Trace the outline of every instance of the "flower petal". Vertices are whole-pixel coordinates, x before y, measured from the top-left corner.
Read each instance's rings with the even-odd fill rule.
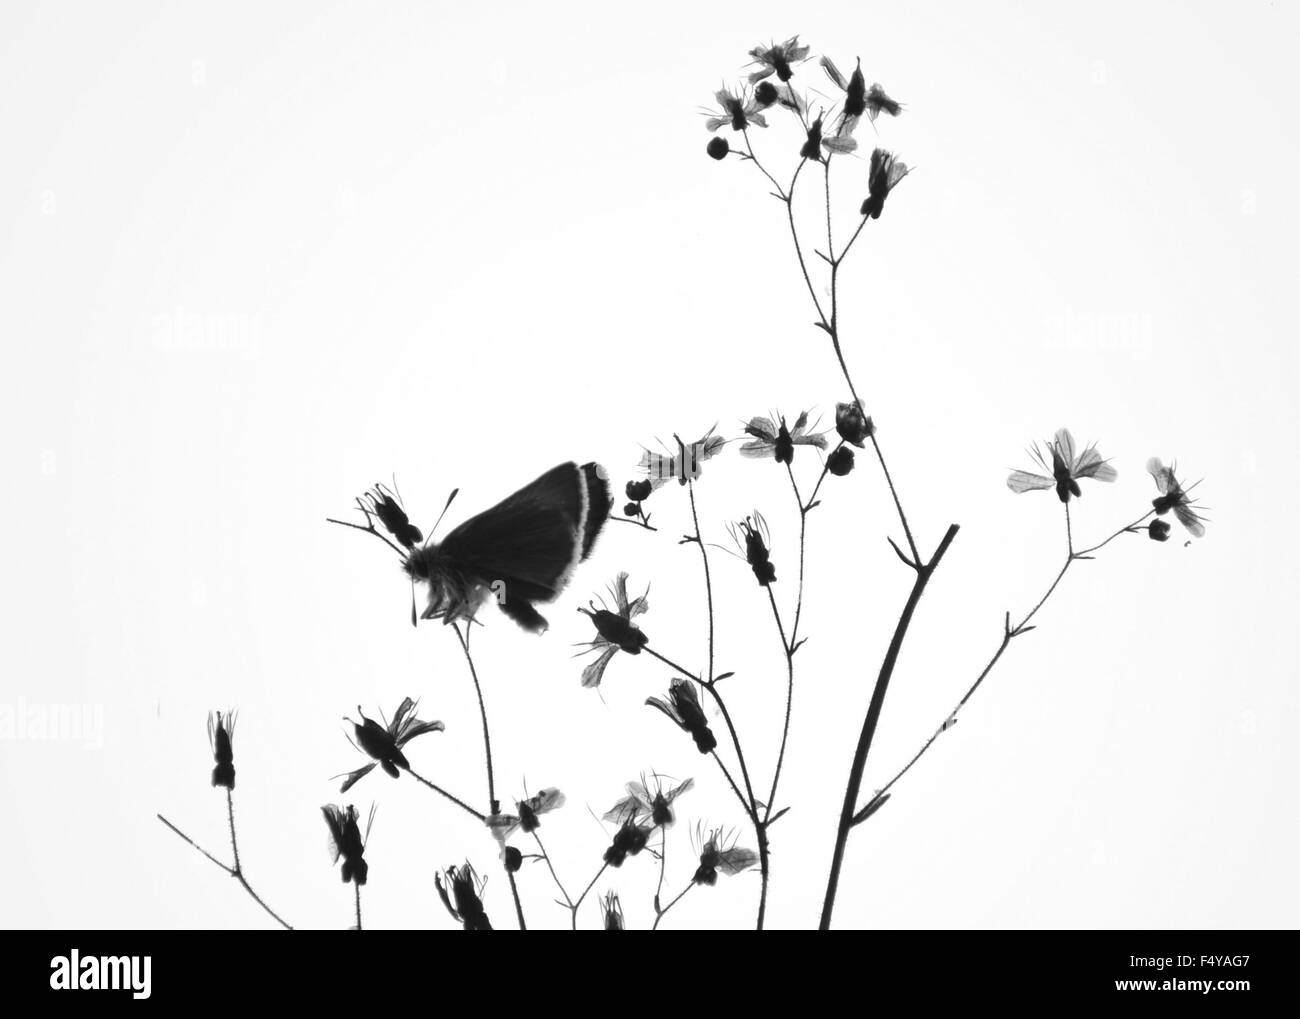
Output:
[[[1007,485],[1013,492],[1020,494],[1028,491],[1046,489],[1051,487],[1055,484],[1054,479],[1022,470],[1016,470],[1011,473],[1007,480]]]
[[[581,678],[581,685],[585,688],[593,688],[599,686],[602,680],[605,669],[614,655],[619,649],[617,645],[610,644],[597,659],[584,668]]]

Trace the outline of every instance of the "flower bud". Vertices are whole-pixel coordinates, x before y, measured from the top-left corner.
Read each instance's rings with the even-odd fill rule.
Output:
[[[1171,528],[1170,524],[1166,521],[1158,519],[1151,522],[1147,528],[1149,537],[1153,540],[1161,542],[1168,540],[1170,534]]]
[[[860,404],[856,403],[837,403],[836,414],[836,431],[844,441],[862,448],[866,439],[874,435],[875,427],[872,418],[863,414]]]
[[[643,479],[636,481],[629,481],[626,486],[625,492],[628,499],[637,502],[643,501],[651,495],[652,489],[652,485],[649,479]]]
[[[830,473],[838,477],[846,476],[855,466],[855,458],[852,449],[845,446],[839,446],[827,459],[827,468]]]
[[[722,160],[728,155],[730,148],[728,141],[720,136],[715,136],[709,142],[706,149],[709,156],[716,160]]]

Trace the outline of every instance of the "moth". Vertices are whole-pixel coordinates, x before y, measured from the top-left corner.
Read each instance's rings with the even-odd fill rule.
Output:
[[[528,632],[544,632],[548,623],[535,606],[553,601],[563,591],[578,563],[588,558],[609,515],[612,502],[607,473],[597,464],[567,462],[552,469],[492,507],[464,521],[439,542],[415,538],[422,533],[410,525],[403,510],[380,488],[357,501],[367,526],[333,521],[378,535],[402,556],[402,568],[413,583],[427,586],[427,601],[419,617],[450,622],[472,619],[483,602],[494,599],[502,611]],[[376,519],[399,543],[395,545],[376,530]]]

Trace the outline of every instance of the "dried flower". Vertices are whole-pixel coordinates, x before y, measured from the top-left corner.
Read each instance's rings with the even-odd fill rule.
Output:
[[[399,544],[410,550],[423,541],[423,535],[419,528],[411,524],[407,515],[394,493],[381,484],[376,484],[374,488],[364,493],[362,509],[368,519],[372,515],[378,518],[380,522]]]
[[[910,171],[906,164],[900,161],[892,154],[881,148],[875,148],[872,154],[868,179],[869,195],[862,205],[860,211],[862,216],[878,219],[882,213],[884,203],[889,194]]]
[[[625,493],[628,499],[637,502],[641,502],[647,499],[652,493],[652,486],[648,478],[636,481],[630,481],[626,484]]]
[[[758,855],[752,850],[736,846],[733,835],[729,840],[720,829],[713,829],[704,840],[700,853],[698,867],[693,878],[695,884],[712,886],[716,884],[719,872],[728,875],[737,874],[755,865],[758,861]]]
[[[699,751],[704,754],[712,752],[717,747],[717,741],[709,726],[692,683],[676,677],[671,681],[667,700],[654,697],[648,698],[646,703],[660,711],[684,731],[691,735]]]
[[[378,764],[391,776],[397,778],[400,769],[409,769],[409,763],[401,749],[410,741],[423,733],[446,730],[442,721],[423,721],[415,717],[416,702],[407,696],[400,704],[391,721],[383,725],[365,716],[358,705],[359,723],[346,719],[354,727],[355,739],[348,737],[355,747],[372,758],[372,762],[347,774],[339,792],[346,792]]]
[[[516,802],[517,814],[494,813],[486,818],[486,824],[499,843],[504,847],[506,841],[515,830],[520,830],[527,834],[535,832],[541,825],[540,816],[564,805],[565,801],[564,795],[558,788],[550,787],[541,790],[537,795]]]
[[[829,57],[823,56],[819,62],[830,80],[845,93],[842,117],[845,123],[861,117],[866,110],[866,95],[865,80],[861,70],[859,58],[853,74],[847,80]]]
[[[486,882],[479,879],[472,866],[467,862],[459,867],[451,866],[443,873],[434,875],[438,893],[445,907],[454,920],[462,924],[464,930],[493,930],[480,899]]]
[[[1046,450],[1035,446],[1030,452],[1045,472],[1050,470],[1050,476],[1019,470],[1013,471],[1007,481],[1008,487],[1018,494],[1028,491],[1048,489],[1054,486],[1061,501],[1068,502],[1071,496],[1081,497],[1078,480],[1088,478],[1105,482],[1113,482],[1117,476],[1115,468],[1101,458],[1094,443],[1077,455],[1074,438],[1067,428],[1058,429],[1053,440],[1046,444]],[[1051,466],[1047,462],[1050,452]]]
[[[822,119],[819,115],[807,129],[806,140],[800,151],[801,158],[819,162],[821,158],[822,132]]]
[[[702,472],[701,464],[719,453],[726,444],[726,440],[715,434],[716,424],[699,440],[688,445],[678,440],[676,455],[657,453],[644,449],[639,465],[646,473],[652,489],[658,489],[670,479],[676,479],[681,486],[699,478]]]
[[[617,892],[610,891],[603,897],[604,931],[620,931],[625,929],[624,916]]]
[[[847,475],[855,466],[855,457],[853,451],[846,446],[840,446],[830,454],[826,462],[827,470],[833,475],[840,477]]]
[[[730,153],[730,147],[728,141],[724,138],[720,136],[714,136],[708,143],[706,147],[706,151],[709,156],[716,160],[722,160]]]
[[[371,807],[365,835],[360,832],[358,810],[352,805],[341,807],[331,804],[321,807],[329,832],[329,841],[332,863],[342,860],[341,875],[343,882],[353,881],[359,886],[367,884],[368,865],[363,856],[376,808]]]
[[[890,97],[879,83],[873,83],[867,91],[865,98],[865,105],[868,118],[874,122],[881,112],[896,117],[902,112],[902,105]]]
[[[729,527],[732,536],[751,568],[760,586],[766,587],[776,580],[775,568],[769,559],[770,533],[764,517],[757,510],[753,515]]]
[[[733,93],[725,87],[714,93],[721,115],[709,117],[706,121],[706,127],[711,133],[728,124],[735,131],[744,131],[751,125],[766,127],[766,121],[762,114],[760,105],[755,98],[742,88],[739,95]]]
[[[778,463],[788,464],[792,463],[795,445],[810,445],[824,450],[828,444],[822,433],[808,433],[808,412],[800,413],[793,430],[788,429],[784,417],[779,418],[779,427],[770,417],[753,417],[743,430],[753,438],[740,447],[740,451],[743,456],[754,458],[774,457]]]
[[[631,820],[643,825],[648,823],[650,827],[671,828],[676,821],[673,805],[676,798],[693,788],[693,779],[689,778],[665,791],[658,774],[653,777],[655,785],[654,793],[650,792],[644,776],[640,781],[629,782],[625,787],[628,795],[619,800],[604,816],[604,820],[619,823]]]
[[[842,440],[860,448],[864,447],[864,441],[874,435],[875,427],[871,417],[864,414],[860,404],[856,401],[851,403],[843,402],[836,405],[836,430]]]
[[[774,43],[767,47],[758,46],[748,51],[754,63],[759,64],[761,68],[748,76],[751,83],[758,82],[775,73],[779,80],[785,84],[794,75],[792,64],[805,60],[809,52],[808,45],[800,45],[797,35],[779,44]]]
[[[208,736],[216,765],[213,770],[211,782],[214,787],[224,787],[232,791],[235,787],[235,769],[233,763],[233,752],[232,741],[235,722],[235,713],[229,710],[224,714],[219,711],[208,715]]]
[[[608,865],[616,868],[621,866],[629,856],[638,855],[647,845],[651,829],[644,827],[629,819],[623,822],[614,837],[611,844],[604,853],[603,858]]]
[[[1174,473],[1176,465],[1165,466],[1159,458],[1152,457],[1147,463],[1147,469],[1154,479],[1160,495],[1152,503],[1156,513],[1161,516],[1172,510],[1175,516],[1192,535],[1199,538],[1205,535],[1204,517],[1191,508],[1196,501],[1188,497],[1190,489],[1185,490],[1178,481]]]
[[[1148,525],[1147,530],[1149,538],[1156,541],[1161,542],[1167,541],[1170,535],[1171,527],[1167,521],[1160,519],[1155,519]]]
[[[610,589],[617,611],[611,611],[603,606],[597,610],[594,603],[587,609],[578,609],[592,619],[598,634],[597,638],[586,645],[587,649],[583,654],[597,649],[600,655],[583,669],[581,682],[584,687],[596,687],[600,685],[605,669],[614,655],[621,650],[636,656],[648,642],[648,638],[632,620],[648,610],[648,590],[636,599],[629,600],[627,590],[628,573],[620,571]]]

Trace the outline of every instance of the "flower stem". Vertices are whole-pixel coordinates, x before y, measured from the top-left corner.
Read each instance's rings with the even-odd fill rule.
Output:
[[[700,550],[703,566],[706,589],[708,624],[708,682],[712,683],[714,675],[715,622],[710,567],[706,547],[702,539],[693,487],[693,480],[689,480],[687,486],[695,531],[694,539]]]
[[[495,794],[494,774],[489,726],[487,714],[481,686],[475,665],[469,647],[468,633],[462,631],[458,623],[452,625],[463,651],[475,689],[479,705],[482,724],[489,799],[489,815],[499,813],[499,803]]]
[[[486,816],[459,798],[432,782],[407,767],[405,770],[417,781],[439,794],[462,809],[481,822],[486,822]]]
[[[665,906],[661,910],[657,910],[656,917],[652,926],[651,930],[657,930],[663,918],[694,886],[693,880],[675,897]]]
[[[294,929],[268,905],[253,889],[238,866],[232,867],[223,863],[197,843],[161,814],[157,814],[158,819],[168,828],[206,858],[239,882],[252,899],[270,916],[286,930]],[[228,812],[230,819],[233,846],[234,821],[233,823],[233,806],[228,801]],[[231,792],[227,790],[228,798]]]
[[[826,931],[830,927],[846,843],[854,821],[863,774],[890,681],[916,608],[932,575],[958,532],[959,525],[951,524],[932,557],[925,563],[916,560],[916,577],[881,666],[851,765],[833,851],[832,860],[819,928]]]
[[[360,884],[354,881],[355,897],[356,929],[359,932],[363,930],[362,922]]]

